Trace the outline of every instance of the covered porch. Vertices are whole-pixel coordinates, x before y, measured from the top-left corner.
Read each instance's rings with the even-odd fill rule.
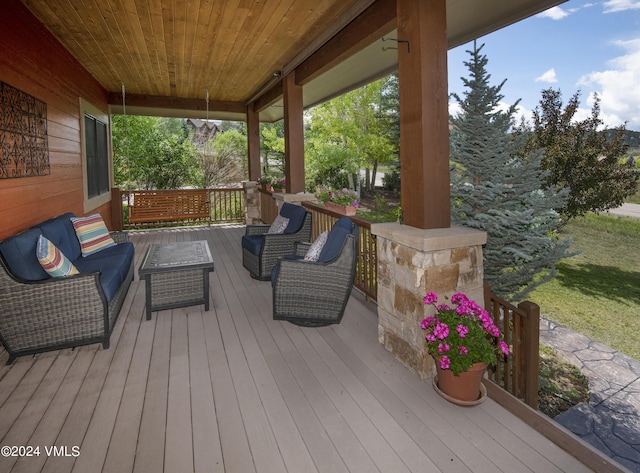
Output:
[[[210,310],[196,306],[155,313],[150,321],[145,320],[145,288],[136,274],[111,338],[111,348],[105,351],[99,344],[19,358],[13,365],[0,367],[0,444],[39,448],[39,457],[0,456],[0,471],[58,472],[79,471],[128,472],[252,471],[293,472],[428,472],[553,472],[616,471],[614,466],[592,453],[590,469],[560,447],[572,439],[554,443],[529,426],[540,422],[534,415],[527,424],[490,398],[475,408],[460,408],[439,397],[431,387],[431,380],[421,381],[377,342],[377,315],[374,307],[358,294],[352,295],[342,324],[324,328],[303,328],[271,319],[271,284],[252,279],[242,266],[240,240],[245,226],[234,224],[218,226],[130,232],[136,247],[136,270],[150,243],[208,240],[215,264],[210,286]]]

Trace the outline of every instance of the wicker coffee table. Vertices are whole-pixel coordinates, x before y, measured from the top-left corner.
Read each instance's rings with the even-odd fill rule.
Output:
[[[205,311],[209,311],[209,272],[214,270],[214,264],[207,241],[182,242],[150,245],[139,269],[139,277],[145,280],[146,296],[146,319],[151,320],[151,312],[185,306],[204,304]]]

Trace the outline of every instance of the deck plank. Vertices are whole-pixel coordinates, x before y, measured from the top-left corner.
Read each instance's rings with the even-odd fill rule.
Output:
[[[207,354],[207,349],[203,318],[214,315],[203,311],[198,308],[194,310],[188,308],[189,317],[188,322],[190,383],[191,389],[194,466],[194,472],[224,472],[224,463],[217,424],[216,410]]]
[[[80,457],[0,458],[0,472],[54,472],[87,471],[151,473],[200,472],[426,472],[585,472],[591,470],[490,399],[472,409],[454,406],[436,395],[429,382],[418,379],[377,342],[377,315],[361,295],[351,296],[341,325],[319,328],[303,328],[271,319],[271,283],[252,279],[242,265],[240,239],[245,227],[237,225],[130,232],[130,240],[135,244],[135,277],[111,337],[111,349],[105,350],[98,344],[21,358],[9,367],[0,368],[0,436],[3,446],[9,442],[33,445],[79,446]],[[145,287],[136,272],[150,244],[207,239],[216,267],[210,275],[209,310],[200,305],[152,313],[152,320],[145,320]]]
[[[239,310],[234,312],[233,320],[241,340],[244,353],[250,366],[255,385],[260,387],[258,393],[283,457],[284,462],[288,471],[296,471],[313,472],[316,468],[305,446],[279,390],[276,382],[269,369],[268,364],[258,344],[253,338],[254,333],[248,320],[242,308],[242,317]],[[219,284],[215,285],[218,295],[217,300],[220,301],[220,297],[224,297],[225,302],[234,307],[240,307],[240,301],[235,292],[228,286],[232,284],[239,285],[237,270],[226,255],[217,254],[216,257],[220,257],[218,268],[220,278]],[[230,277],[230,271],[234,273],[234,277]],[[255,337],[262,336],[258,332]]]
[[[165,433],[169,376],[169,366],[171,339],[171,315],[170,311],[156,312],[152,320],[144,321],[144,325],[152,325],[154,329],[154,336],[146,389],[133,470],[134,473],[152,473],[164,471],[165,441]]]
[[[172,309],[171,320],[172,327],[167,408],[166,437],[166,445],[171,447],[165,449],[165,461],[164,465],[165,471],[193,471],[193,456],[190,391],[187,316],[185,309]]]

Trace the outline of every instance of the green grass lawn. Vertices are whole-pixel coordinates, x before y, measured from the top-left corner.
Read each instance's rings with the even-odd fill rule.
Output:
[[[640,188],[634,195],[627,198],[626,201],[626,202],[631,203],[640,204]]]
[[[614,348],[636,359],[640,359],[640,219],[591,214],[575,220],[563,228],[562,237],[573,238],[573,248],[581,250],[581,254],[562,261],[557,266],[559,273],[555,279],[537,288],[528,298],[540,305],[542,315]]]

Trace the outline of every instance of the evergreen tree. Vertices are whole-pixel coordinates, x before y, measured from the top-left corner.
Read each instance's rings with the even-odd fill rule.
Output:
[[[501,90],[505,81],[496,86],[489,85],[490,75],[486,72],[487,58],[475,44],[470,54],[471,59],[465,62],[470,75],[462,80],[467,90],[461,96],[453,94],[461,108],[461,113],[451,118],[452,208],[452,220],[456,223],[485,231],[489,234],[483,251],[485,280],[497,295],[515,301],[522,300],[534,287],[554,277],[556,273],[555,265],[560,259],[572,255],[567,251],[572,241],[559,239],[555,233],[561,222],[559,214],[553,209],[563,206],[567,199],[567,191],[559,191],[545,185],[549,173],[541,168],[542,151],[529,152],[522,160],[524,141],[510,132],[517,103],[505,110],[500,110]]]

